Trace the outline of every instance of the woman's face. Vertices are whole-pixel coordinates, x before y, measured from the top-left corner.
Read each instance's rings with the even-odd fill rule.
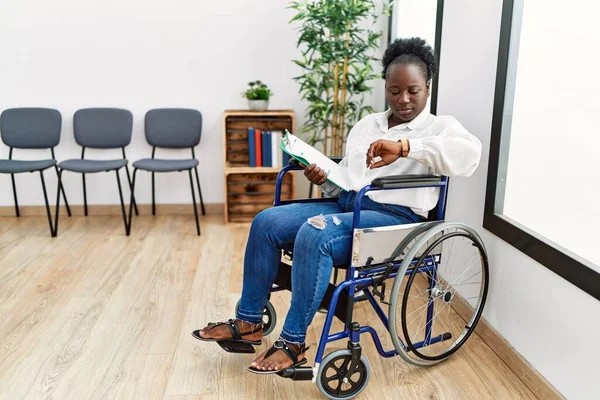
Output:
[[[418,67],[413,65],[392,64],[385,81],[386,95],[387,103],[391,110],[394,118],[398,121],[404,123],[408,122],[415,118],[425,108],[429,94],[429,86]]]

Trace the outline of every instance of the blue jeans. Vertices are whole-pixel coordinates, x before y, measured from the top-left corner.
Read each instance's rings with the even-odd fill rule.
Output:
[[[280,338],[293,343],[304,343],[307,329],[319,307],[330,281],[333,265],[348,264],[351,258],[353,211],[356,192],[342,192],[337,202],[301,203],[280,206],[264,210],[255,217],[252,223],[246,248],[244,263],[243,288],[240,305],[236,317],[241,320],[253,323],[261,323],[268,294],[277,276],[281,258],[281,249],[293,247],[292,285],[293,289],[291,303]],[[420,217],[407,207],[377,203],[364,196],[362,202],[360,222],[360,228],[384,226],[418,222]],[[328,225],[321,231],[307,223],[307,219],[323,213]],[[335,225],[331,219],[335,215],[341,220],[341,224]]]

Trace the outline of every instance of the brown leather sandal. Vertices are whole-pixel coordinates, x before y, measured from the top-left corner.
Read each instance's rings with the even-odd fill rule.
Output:
[[[281,340],[277,340],[268,351],[267,351],[263,360],[264,361],[276,352],[280,350],[284,352],[293,363],[291,366],[277,370],[264,370],[258,369],[254,367],[249,367],[248,371],[258,374],[273,374],[278,373],[288,368],[292,368],[306,364],[307,360],[305,357],[303,360],[298,361],[298,356],[305,353],[310,347],[306,347],[304,343],[298,348],[293,348],[297,346],[288,345],[285,341]]]
[[[197,339],[202,341],[213,342],[236,342],[249,344],[254,346],[262,344],[262,340],[255,341],[251,340],[243,339],[243,336],[249,335],[258,332],[262,333],[263,328],[263,324],[252,324],[258,326],[258,328],[250,330],[251,331],[240,332],[240,330],[236,323],[236,319],[230,319],[226,322],[209,323],[207,327],[203,329],[206,332],[211,330],[219,326],[227,325],[231,333],[231,337],[227,338],[221,338],[217,339],[213,338],[204,338],[199,335],[202,330],[196,330],[192,332],[192,336]]]

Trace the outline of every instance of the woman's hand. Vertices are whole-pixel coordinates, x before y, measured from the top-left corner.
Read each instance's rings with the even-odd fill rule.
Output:
[[[309,165],[310,166],[305,166],[301,162],[300,165],[304,166],[304,172],[305,177],[312,183],[317,185],[321,185],[325,183],[327,179],[327,174],[324,170],[320,168],[314,163]]]
[[[392,163],[401,157],[402,151],[402,144],[399,142],[380,139],[372,143],[368,149],[366,158],[367,168],[378,168]],[[377,157],[381,159],[377,161],[373,161]]]

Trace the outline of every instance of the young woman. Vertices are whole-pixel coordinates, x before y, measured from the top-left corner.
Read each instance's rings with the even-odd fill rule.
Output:
[[[383,56],[383,74],[388,110],[366,116],[353,127],[347,138],[346,153],[341,163],[348,167],[352,186],[350,192],[343,191],[326,181],[326,172],[313,164],[305,168],[304,175],[329,195],[338,197],[337,202],[292,204],[268,209],[257,215],[252,223],[245,253],[243,287],[240,306],[235,319],[222,323],[212,324],[192,334],[202,341],[233,340],[254,344],[261,344],[263,310],[271,287],[277,275],[282,249],[293,246],[292,284],[293,288],[291,304],[279,340],[252,363],[249,370],[258,373],[274,373],[298,363],[305,359],[305,337],[307,329],[320,305],[329,282],[333,265],[349,263],[352,241],[352,212],[357,191],[377,177],[407,174],[427,174],[453,176],[470,176],[478,166],[482,144],[453,117],[432,115],[425,109],[430,92],[431,80],[437,69],[432,48],[421,38],[397,39],[390,45]],[[419,188],[368,193],[362,204],[360,225],[364,228],[419,222],[437,204],[439,188]],[[321,231],[307,223],[307,218],[324,214],[327,226]],[[332,222],[332,216],[337,216],[341,222],[338,226]]]

